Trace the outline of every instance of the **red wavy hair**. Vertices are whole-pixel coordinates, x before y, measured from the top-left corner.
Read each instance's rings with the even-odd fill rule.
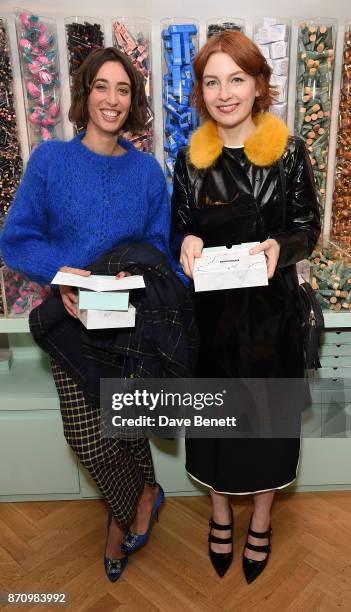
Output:
[[[194,60],[193,65],[195,80],[191,96],[191,100],[197,111],[204,118],[210,118],[204,102],[202,88],[202,83],[204,71],[210,56],[214,53],[219,52],[227,53],[242,70],[256,79],[256,84],[260,94],[255,100],[252,111],[253,115],[254,114],[266,111],[272,103],[277,92],[275,87],[270,85],[271,69],[258,47],[245,35],[239,31],[226,30],[212,36],[202,47],[197,54]]]

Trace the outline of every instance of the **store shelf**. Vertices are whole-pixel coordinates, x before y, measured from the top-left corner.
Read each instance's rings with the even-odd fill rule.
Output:
[[[50,409],[59,410],[59,401],[49,365],[45,359],[23,359],[21,360],[15,360],[9,372],[0,373],[0,385],[1,389],[0,404],[0,411],[5,410],[35,410]]]
[[[323,313],[324,314],[325,328],[351,328],[351,312],[342,313],[344,312],[328,312],[324,310]]]
[[[0,319],[0,333],[22,333],[29,332],[29,323],[27,317],[19,318],[8,318],[4,317]]]
[[[35,346],[29,332],[28,318],[1,318],[0,323],[0,333],[8,333],[14,356],[11,371],[0,373],[0,445],[3,457],[11,457],[12,472],[0,481],[0,501],[9,501],[35,499],[81,499],[98,497],[99,493],[86,471],[78,465],[63,436],[58,398],[47,357]],[[305,425],[300,473],[291,490],[309,490],[317,486],[320,490],[351,487],[349,471],[350,439],[351,386],[340,376],[345,374],[344,357],[350,355],[351,337],[351,313],[340,313],[324,311],[326,331],[323,335],[323,350],[324,368],[315,375],[316,390],[318,397],[314,397],[314,417],[309,425]],[[172,493],[197,495],[202,493],[187,476],[184,470],[184,441],[165,442],[157,440],[151,445],[158,479],[167,484],[167,491]],[[326,368],[327,361],[338,358],[338,368]],[[26,471],[18,471],[18,465],[26,465]]]
[[[29,332],[29,327],[28,318],[22,317],[24,318],[0,318],[0,333],[22,333]],[[351,328],[351,312],[331,312],[323,311],[324,315],[325,325],[326,328]]]
[[[0,474],[0,486],[1,496],[8,496],[38,494],[50,496],[57,494],[80,494],[80,486],[77,465],[77,460],[67,445],[63,435],[61,415],[58,411],[49,410],[31,411],[14,411],[0,410],[0,417],[0,463],[3,467]]]

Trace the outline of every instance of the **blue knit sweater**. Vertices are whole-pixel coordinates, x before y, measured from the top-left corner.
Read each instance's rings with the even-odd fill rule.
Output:
[[[3,257],[8,266],[25,274],[40,284],[48,284],[63,265],[83,268],[117,245],[129,242],[145,242],[153,245],[167,255],[171,267],[184,278],[169,249],[170,219],[170,207],[164,175],[157,161],[150,155],[137,151],[133,145],[120,138],[119,143],[128,151],[123,156],[107,156],[94,153],[82,143],[84,133],[67,142],[53,141],[44,143],[37,147],[31,156],[26,170],[7,218],[1,238],[1,249]]]

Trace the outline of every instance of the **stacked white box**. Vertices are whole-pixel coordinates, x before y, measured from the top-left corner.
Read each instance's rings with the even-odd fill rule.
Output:
[[[287,111],[288,81],[289,63],[289,38],[290,26],[286,23],[278,23],[275,18],[265,18],[254,25],[254,41],[258,46],[267,63],[272,70],[271,84],[277,89],[278,93],[270,110],[280,118],[286,121]]]
[[[87,329],[105,329],[118,328],[135,327],[135,319],[136,311],[135,307],[130,304],[128,310],[129,311],[118,311],[96,310],[78,310],[77,313],[79,319]]]
[[[58,286],[60,284],[89,290],[82,293],[83,302],[80,299],[77,311],[77,315],[79,319],[87,329],[104,329],[134,327],[135,323],[136,309],[130,302],[128,307],[130,289],[135,289],[146,288],[142,275],[129,276],[119,279],[113,276],[103,275],[91,275],[87,277],[58,271],[51,283]],[[85,308],[79,308],[82,304],[85,304]],[[104,301],[104,293],[107,297]],[[108,305],[110,309],[104,308]]]

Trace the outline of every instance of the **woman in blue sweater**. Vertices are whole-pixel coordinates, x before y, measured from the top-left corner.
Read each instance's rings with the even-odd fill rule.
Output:
[[[166,183],[160,166],[151,155],[137,151],[133,145],[118,136],[121,128],[136,132],[144,129],[149,113],[142,80],[128,59],[114,48],[97,49],[90,54],[77,74],[72,89],[72,102],[68,118],[84,130],[69,142],[52,141],[41,144],[32,154],[3,231],[1,242],[2,255],[7,264],[41,284],[49,283],[59,269],[85,275],[91,274],[82,269],[117,245],[129,242],[149,243],[166,254],[172,267],[176,266],[168,248],[170,215]],[[132,542],[130,549],[135,550],[147,540],[152,522],[164,498],[163,489],[156,484],[149,444],[145,438],[127,441],[104,438],[100,435],[99,411],[88,402],[83,392],[58,364],[52,363],[54,379],[59,394],[65,437],[99,487],[110,508],[104,564],[107,576],[112,581],[118,580],[128,562],[123,539],[126,529],[130,528],[126,544]],[[70,287],[59,287],[67,312],[76,317],[76,298]]]

